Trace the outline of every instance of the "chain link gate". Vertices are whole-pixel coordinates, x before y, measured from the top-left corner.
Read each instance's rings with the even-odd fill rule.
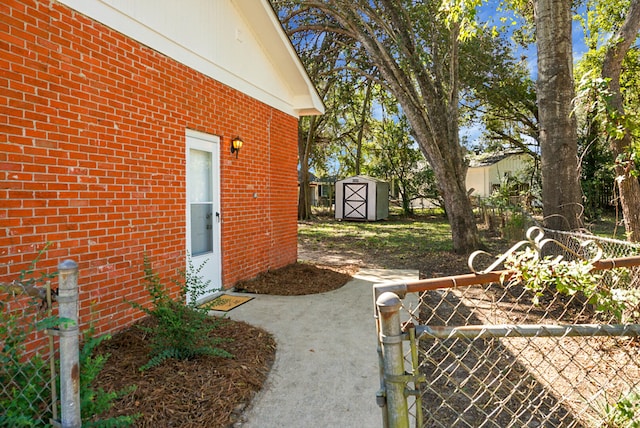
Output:
[[[534,304],[533,294],[521,285],[503,285],[506,271],[490,271],[450,277],[375,286],[381,378],[378,402],[382,407],[384,427],[629,427],[640,426],[640,330],[637,306],[629,309],[623,324],[616,317],[598,312],[579,292],[570,296],[548,291]],[[605,258],[593,263],[600,274],[601,286],[611,289],[638,289],[640,259],[638,246],[620,241],[597,239]],[[562,242],[552,249],[569,259],[585,251],[580,243],[586,237],[594,241],[594,236],[544,231]],[[408,305],[409,296],[418,296],[417,303]]]

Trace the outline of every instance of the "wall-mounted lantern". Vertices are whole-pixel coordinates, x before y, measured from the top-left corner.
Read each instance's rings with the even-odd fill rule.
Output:
[[[231,147],[230,149],[232,154],[234,153],[236,154],[236,158],[238,158],[238,154],[243,144],[243,140],[242,140],[239,136],[235,137],[231,140]]]

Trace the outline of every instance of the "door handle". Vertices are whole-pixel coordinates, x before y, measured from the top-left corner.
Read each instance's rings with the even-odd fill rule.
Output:
[[[220,220],[221,216],[219,212],[217,212],[215,213],[218,224],[219,222],[220,224]]]

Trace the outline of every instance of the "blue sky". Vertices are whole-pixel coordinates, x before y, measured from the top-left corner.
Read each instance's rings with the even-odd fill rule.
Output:
[[[516,16],[512,12],[497,11],[497,6],[500,1],[490,0],[479,8],[479,16],[481,20],[494,25],[502,25],[500,20],[503,16],[507,17],[509,21],[514,20],[519,23],[522,19]],[[579,22],[574,20],[572,30],[574,63],[580,59],[585,54],[587,50],[584,40],[584,32]],[[515,57],[526,56],[532,79],[536,79],[537,75],[537,54],[535,44],[531,44],[527,48],[517,47]],[[483,128],[479,125],[472,125],[474,126],[465,127],[460,130],[460,136],[468,141],[467,145],[472,146],[477,139],[481,136]],[[584,12],[584,5],[578,12],[579,13]]]
[[[521,18],[508,11],[497,11],[497,5],[500,1],[490,0],[479,8],[479,15],[480,19],[495,25],[500,25],[500,19],[505,16],[511,21],[521,22]],[[573,24],[572,32],[574,55],[574,61],[578,60],[583,56],[587,49],[584,42],[584,32],[579,22],[574,19]],[[537,73],[536,46],[533,44],[525,49],[520,47],[516,50],[517,56],[524,55],[527,57],[532,78],[536,79]],[[582,5],[577,12],[580,14],[584,14],[586,8]],[[517,28],[517,23],[514,27]]]

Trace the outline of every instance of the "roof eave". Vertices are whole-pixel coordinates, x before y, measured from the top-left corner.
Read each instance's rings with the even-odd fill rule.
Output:
[[[325,110],[324,104],[292,44],[281,24],[274,9],[268,0],[233,0],[239,12],[251,23],[251,27],[261,31],[260,38],[264,49],[272,62],[277,63],[291,87],[293,104],[292,109],[299,116],[310,116],[323,114]]]

